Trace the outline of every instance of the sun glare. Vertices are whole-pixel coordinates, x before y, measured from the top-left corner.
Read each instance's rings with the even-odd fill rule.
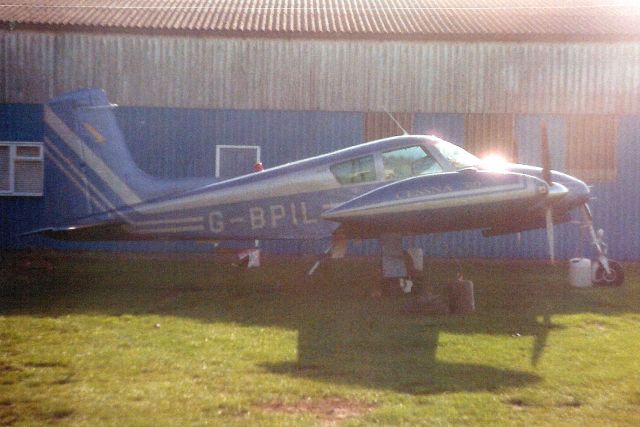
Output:
[[[507,160],[503,157],[499,155],[492,154],[487,156],[482,159],[482,166],[488,169],[493,170],[501,170],[505,169],[508,164]]]

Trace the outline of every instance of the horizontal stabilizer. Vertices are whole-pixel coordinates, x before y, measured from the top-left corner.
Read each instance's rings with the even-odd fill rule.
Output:
[[[49,227],[31,231],[20,236],[33,235],[43,235],[47,237],[59,240],[76,241],[99,241],[122,240],[141,240],[141,236],[130,233],[127,224],[122,222],[106,222],[94,224],[73,226]]]

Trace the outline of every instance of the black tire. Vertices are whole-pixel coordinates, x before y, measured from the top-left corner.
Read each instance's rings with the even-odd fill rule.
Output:
[[[610,274],[607,274],[605,270],[602,265],[598,265],[594,275],[594,283],[596,286],[607,287],[618,287],[622,285],[624,281],[624,271],[622,266],[618,262],[609,260],[609,264]]]

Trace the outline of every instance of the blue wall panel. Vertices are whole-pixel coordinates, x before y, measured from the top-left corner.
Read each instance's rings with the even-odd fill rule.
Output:
[[[10,197],[2,196],[0,200],[0,249],[13,248],[18,242],[14,236],[18,233],[33,228],[42,222],[42,215],[43,197]],[[0,141],[42,141],[43,135],[43,110],[41,105],[25,104],[0,104]]]
[[[117,116],[135,160],[141,168],[151,174],[166,177],[213,176],[215,169],[215,145],[240,145],[261,146],[264,167],[270,167],[350,146],[360,142],[363,134],[363,117],[362,113],[216,110],[123,107],[117,109]]]
[[[262,146],[262,161],[268,167],[327,152],[359,143],[364,135],[362,112],[340,112],[255,111],[121,107],[115,111],[135,160],[143,170],[153,175],[170,178],[193,176],[213,176],[215,169],[215,148],[217,144]],[[596,198],[592,203],[597,227],[605,228],[612,256],[621,259],[640,259],[640,116],[620,117],[617,150],[617,181],[613,183],[594,183],[593,192]],[[62,249],[94,249],[148,251],[192,251],[211,250],[211,246],[190,242],[118,243],[76,243],[58,242],[36,237],[16,239],[14,234],[50,223],[51,218],[43,218],[45,200],[39,198],[1,197],[0,202],[0,235],[4,249],[27,245],[46,246]],[[427,255],[469,257],[526,257],[543,258],[547,256],[546,234],[543,229],[514,235],[484,238],[479,231],[463,232],[407,238],[406,244],[423,246]],[[519,160],[524,163],[539,164],[540,119],[544,118],[548,122],[553,168],[564,170],[566,147],[566,119],[561,116],[522,115],[516,118],[516,136]],[[42,141],[42,107],[38,105],[0,104],[0,140],[27,141]],[[464,147],[464,114],[415,114],[413,130],[417,133],[435,133]],[[571,257],[577,254],[578,228],[574,225],[556,226],[556,252],[561,259]],[[262,245],[268,250],[282,253],[321,252],[328,242],[267,242]],[[355,242],[350,247],[350,253],[375,254],[380,249],[375,241]],[[46,180],[61,179],[53,173],[46,173]],[[51,204],[64,201],[45,201]]]
[[[596,225],[603,228],[606,232],[605,239],[609,245],[610,252],[613,256],[623,259],[640,259],[640,116],[626,116],[619,119],[618,132],[618,138],[616,150],[617,174],[617,182],[595,184],[593,190],[596,199],[592,203]]]

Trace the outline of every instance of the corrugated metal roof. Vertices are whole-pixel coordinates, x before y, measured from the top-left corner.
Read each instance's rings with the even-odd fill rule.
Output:
[[[136,31],[142,30],[228,34],[277,35],[316,37],[321,36],[407,38],[477,38],[533,39],[538,38],[599,39],[640,38],[640,4],[633,0],[351,0],[0,0],[0,21],[11,26],[71,27]]]

